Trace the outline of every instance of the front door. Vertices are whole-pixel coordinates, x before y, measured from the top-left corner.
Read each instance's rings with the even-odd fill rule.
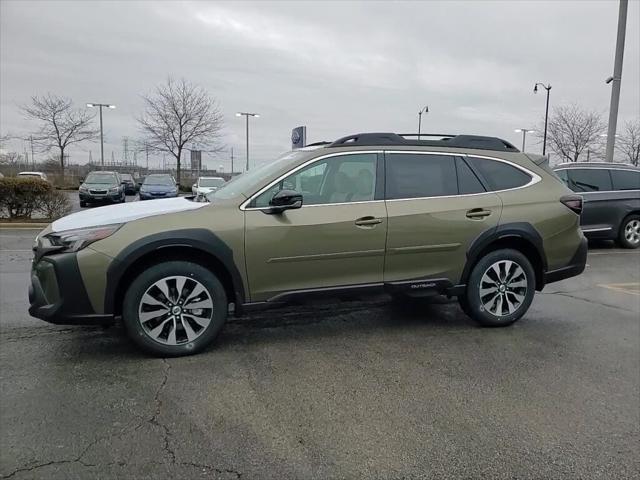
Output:
[[[388,219],[388,234],[384,281],[388,284],[407,289],[418,290],[423,288],[431,290],[450,283],[454,284],[459,281],[466,259],[466,253],[472,241],[485,231],[497,227],[503,205],[497,194],[488,192],[467,164],[462,158],[443,154],[422,154],[418,152],[388,152],[386,156],[386,184]]]
[[[381,161],[377,152],[350,152],[317,159],[275,182],[250,202],[245,212],[245,252],[251,302],[277,300],[278,296],[296,291],[371,285],[382,283],[387,223],[386,209],[378,179]],[[273,195],[283,189],[299,191],[303,196],[303,208],[288,210],[279,214],[267,214],[266,210]]]

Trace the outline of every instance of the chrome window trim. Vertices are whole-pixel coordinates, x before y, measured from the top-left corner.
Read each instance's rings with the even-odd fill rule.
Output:
[[[568,167],[553,169],[554,172],[559,171],[584,170],[604,170],[608,171],[613,170],[623,171],[634,172],[638,173],[640,171],[630,168],[626,168],[614,167],[610,168],[606,166],[594,166],[584,167],[582,166],[567,168]],[[602,190],[582,192],[573,192],[582,195],[587,194],[602,193],[625,192],[640,192],[640,189],[620,189],[618,190]],[[613,187],[613,179],[611,176],[611,182]]]
[[[267,210],[272,207],[248,207],[252,200],[257,197],[276,184],[288,176],[293,174],[311,164],[331,157],[358,154],[378,154],[383,152],[383,150],[363,150],[361,151],[339,152],[335,152],[313,158],[289,171],[280,176],[253,194],[249,196],[249,198],[240,205],[240,210],[244,211],[261,210]],[[306,205],[306,207],[336,205],[353,204],[362,203],[381,202],[385,200],[370,200],[372,201],[352,202],[347,202],[311,205]],[[300,208],[305,208],[305,204]]]
[[[542,179],[539,175],[513,162],[503,159],[489,156],[472,154],[471,155],[457,152],[424,151],[410,150],[390,150],[383,149],[379,150],[366,150],[347,152],[336,152],[313,158],[280,176],[252,195],[240,205],[240,210],[244,211],[261,210],[267,210],[272,207],[246,207],[252,200],[288,176],[293,174],[312,163],[336,156],[359,154],[411,154],[430,155],[447,156],[468,158],[469,157],[479,158],[501,162],[516,168],[522,171],[532,178],[527,184],[509,189],[498,190],[494,190],[470,194],[461,194],[442,196],[419,197],[377,200],[353,202],[328,203],[324,204],[304,205],[300,208],[311,207],[371,203],[404,201],[434,199],[441,199],[476,196],[483,195],[506,192],[527,188],[540,182]]]
[[[602,228],[582,228],[582,231],[585,233],[589,233],[605,231],[609,231],[613,229],[612,227],[604,227]]]

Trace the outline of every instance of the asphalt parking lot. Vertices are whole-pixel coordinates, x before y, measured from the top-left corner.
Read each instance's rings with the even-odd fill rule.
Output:
[[[56,327],[28,317],[26,295],[33,230],[0,230],[0,476],[13,479],[206,478],[240,479],[261,478],[371,478],[375,479],[448,478],[526,479],[553,478],[640,478],[640,251],[619,250],[606,243],[591,248],[585,275],[549,286],[535,300],[528,315],[510,329],[481,329],[464,316],[455,303],[439,302],[402,306],[382,297],[371,303],[352,301],[275,310],[229,321],[216,343],[200,356],[163,360],[143,356],[128,342],[120,328]]]

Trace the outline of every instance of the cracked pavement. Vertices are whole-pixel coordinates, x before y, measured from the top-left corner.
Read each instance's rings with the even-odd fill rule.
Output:
[[[510,329],[480,329],[464,316],[455,303],[442,300],[400,306],[383,297],[368,302],[346,301],[273,310],[229,321],[216,343],[199,356],[163,360],[144,356],[131,345],[121,328],[57,327],[28,317],[26,294],[33,231],[0,231],[0,479],[135,479],[442,478],[640,478],[640,295],[604,288],[600,285],[640,282],[640,254],[597,244],[590,252],[586,274],[551,286],[537,296],[528,315]]]

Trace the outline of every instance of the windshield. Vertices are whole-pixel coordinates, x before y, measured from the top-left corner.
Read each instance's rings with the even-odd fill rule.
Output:
[[[224,185],[225,181],[221,178],[201,178],[199,182],[199,186],[204,187],[218,187]]]
[[[261,181],[281,169],[283,165],[291,162],[300,156],[307,154],[308,152],[300,150],[288,152],[271,162],[262,165],[233,178],[218,190],[211,192],[206,195],[206,200],[211,201],[218,199],[223,200],[233,198],[253,188],[256,190],[261,186]]]
[[[133,179],[131,175],[129,174],[121,174],[121,176],[122,180],[133,181]]]
[[[173,186],[174,184],[172,177],[168,176],[147,176],[144,181],[142,185],[154,185]]]
[[[115,175],[111,173],[95,172],[91,172],[85,180],[85,183],[94,184],[112,184],[116,183],[116,179]]]

